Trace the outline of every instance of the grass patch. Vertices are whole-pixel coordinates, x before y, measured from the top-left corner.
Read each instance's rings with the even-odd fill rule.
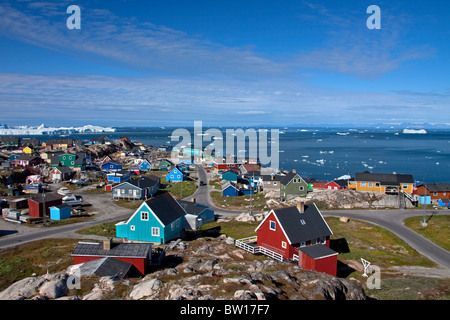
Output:
[[[415,217],[411,217],[404,220],[404,224],[409,228],[413,230],[446,250],[450,251],[450,236],[449,238],[450,230],[450,216],[446,215],[432,215],[424,218],[428,226],[422,227],[419,222],[423,221],[423,217],[419,216]]]
[[[112,238],[116,236],[116,231],[115,224],[124,220],[117,220],[117,221],[101,223],[102,224],[97,225],[78,231],[78,233],[85,235],[94,235]]]
[[[338,218],[332,217],[327,217],[326,220],[333,232],[331,239],[336,241],[345,239],[345,245],[334,249],[339,252],[339,260],[344,263],[347,260],[354,260],[360,262],[361,257],[380,267],[381,269],[396,266],[412,266],[435,267],[435,263],[419,253],[408,245],[408,244],[389,231],[381,227],[360,221],[356,220],[351,220],[347,223],[340,222]]]
[[[450,280],[444,279],[429,278],[413,276],[409,276],[407,277],[398,277],[385,279],[381,278],[381,289],[364,289],[367,295],[379,300],[450,300]]]
[[[266,206],[266,200],[263,194],[257,194],[233,197],[222,196],[222,193],[218,191],[212,191],[210,194],[214,205],[220,208],[225,208],[231,210],[250,210],[250,198],[253,206],[253,211],[263,211]]]
[[[46,274],[47,270],[51,273],[60,271],[65,269],[74,263],[70,255],[78,241],[75,239],[45,239],[24,244],[19,247],[3,249],[0,253],[0,291],[4,290],[10,285],[15,282],[30,276],[34,273],[38,275]]]
[[[159,190],[164,192],[165,191],[170,192],[173,196],[174,198],[178,199],[187,197],[193,194],[197,189],[197,182],[192,180],[188,180],[181,182],[166,182],[165,177],[161,177],[161,186]]]
[[[222,222],[218,223],[217,221],[208,223],[202,226],[202,232],[206,233],[210,230],[217,230],[218,235],[223,234],[227,236],[235,239],[239,239],[254,236],[256,235],[255,229],[259,224],[261,222],[251,222],[253,223],[245,222],[241,222],[232,220],[229,222]]]

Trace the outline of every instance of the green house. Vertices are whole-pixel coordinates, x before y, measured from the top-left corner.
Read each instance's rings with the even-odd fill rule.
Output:
[[[51,166],[54,167],[58,167],[63,166],[73,168],[81,168],[81,170],[84,170],[86,165],[86,158],[84,153],[79,152],[75,154],[67,153],[61,153],[55,154],[53,158],[52,157]]]
[[[175,166],[172,162],[166,159],[162,160],[159,164],[159,170],[164,171],[168,171],[173,167]]]
[[[282,201],[286,201],[298,196],[303,196],[307,194],[308,190],[308,184],[295,172],[290,172],[280,180],[280,198]]]

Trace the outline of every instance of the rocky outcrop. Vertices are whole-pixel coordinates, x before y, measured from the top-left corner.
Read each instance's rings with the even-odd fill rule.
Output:
[[[280,202],[277,198],[272,198],[270,194],[266,194],[266,204],[268,208],[276,208],[292,206],[301,201],[306,201],[308,203],[314,203],[323,209],[343,209],[362,208],[366,209],[387,208],[399,208],[399,195],[390,195],[374,192],[362,192],[349,189],[344,190],[319,190],[309,193],[306,199],[303,197],[296,197],[287,201]],[[409,208],[413,208],[414,206],[409,200],[405,199],[406,207]]]
[[[95,283],[91,284],[95,276],[90,276],[88,281],[92,286],[91,292],[68,290],[66,282],[69,276],[65,273],[59,273],[27,278],[17,282],[0,293],[0,299],[6,300],[21,299],[95,300],[114,299],[141,300],[213,300],[217,299],[236,300],[275,300],[280,299],[321,300],[366,300],[365,292],[359,283],[317,272],[304,270],[295,264],[287,262],[279,262],[268,258],[262,259],[237,248],[226,235],[215,238],[201,238],[187,243],[181,242],[166,252],[165,265],[159,270],[150,273],[141,279],[131,279],[119,280],[109,277],[98,277]],[[77,297],[76,292],[85,292]],[[79,282],[84,285],[83,276]]]

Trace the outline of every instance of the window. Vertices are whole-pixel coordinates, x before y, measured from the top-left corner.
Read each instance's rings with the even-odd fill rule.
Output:
[[[304,219],[300,219],[300,223],[303,225],[307,224],[306,223]]]
[[[380,183],[376,182],[378,183],[375,183],[375,187],[379,188],[380,187]]]
[[[149,219],[148,216],[148,212],[146,212],[142,211],[141,214],[141,220],[146,221],[150,220]]]
[[[402,185],[403,190],[404,189],[408,189],[408,185]]]
[[[125,192],[125,190],[123,189],[121,189],[121,193],[124,194]]]
[[[152,227],[151,233],[152,231],[152,236],[159,237],[160,235],[160,229],[156,227]]]
[[[302,247],[306,246],[306,242],[305,241],[301,241],[303,242],[300,242],[300,247]]]
[[[288,244],[284,241],[282,241],[281,246],[282,244],[282,248],[286,249],[287,245]]]
[[[326,237],[323,237],[319,238],[319,243],[324,244],[326,243]]]
[[[362,182],[360,183],[361,187],[366,187],[366,182]]]
[[[273,182],[274,187],[276,184],[277,186],[277,182]]]
[[[180,175],[177,175],[177,178],[180,178]]]
[[[276,229],[276,225],[275,221],[270,221],[270,230],[271,230],[275,231]]]
[[[174,178],[174,175],[169,176],[172,178]]]
[[[135,231],[135,226],[134,225],[130,225],[130,229],[131,231]]]
[[[373,184],[374,183],[370,182],[368,183],[368,187],[373,188]]]
[[[72,161],[71,164],[74,165],[74,161]]]
[[[303,191],[304,189],[303,185],[302,187],[301,185],[299,188],[299,191]]]

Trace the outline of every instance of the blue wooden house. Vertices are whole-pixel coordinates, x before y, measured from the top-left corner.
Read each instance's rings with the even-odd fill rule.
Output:
[[[140,241],[158,243],[166,243],[174,239],[181,237],[184,231],[185,217],[186,212],[174,198],[168,193],[164,193],[156,197],[143,202],[140,206],[127,221],[123,221],[116,224],[116,237],[122,238],[126,241]]]
[[[184,173],[182,169],[178,166],[176,166],[167,174],[166,179],[166,181],[177,182],[183,181],[184,179]]]
[[[102,163],[101,166],[101,170],[104,171],[108,172],[121,171],[122,169],[122,164],[119,163],[114,161],[107,161],[109,162]]]
[[[234,182],[236,182],[238,181],[239,175],[237,171],[230,170],[225,172],[222,175],[222,180]]]
[[[144,159],[139,165],[139,170],[142,171],[149,171],[151,170],[151,166],[150,162],[146,159]]]
[[[239,196],[239,189],[237,186],[237,185],[230,181],[226,181],[222,186],[222,196],[233,196],[231,197]]]
[[[20,154],[11,154],[9,157],[10,161],[14,161],[16,159],[20,157]]]
[[[67,204],[64,203],[59,205],[50,207],[50,219],[53,220],[60,220],[68,218],[72,217],[71,216],[71,206]]]
[[[107,181],[109,182],[116,183],[120,183],[125,182],[130,180],[131,176],[131,172],[126,170],[120,170],[122,171],[117,171],[111,172],[107,174]]]

